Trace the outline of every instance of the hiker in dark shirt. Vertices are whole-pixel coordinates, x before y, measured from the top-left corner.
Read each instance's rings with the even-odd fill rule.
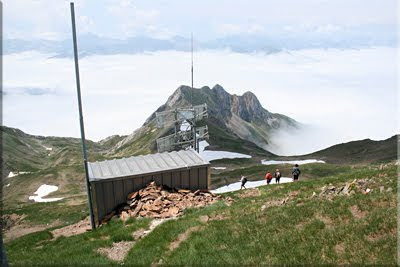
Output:
[[[274,174],[275,180],[276,178],[276,183],[279,184],[280,182],[281,174],[279,170],[280,169],[276,169],[276,172]]]
[[[247,182],[247,178],[244,176],[242,176],[240,180],[241,184],[241,188],[240,189],[244,188],[245,189],[246,189],[245,184]]]
[[[298,166],[298,164],[295,164],[295,168],[294,166],[292,170],[293,180],[296,181],[297,181],[299,177],[301,172]]]

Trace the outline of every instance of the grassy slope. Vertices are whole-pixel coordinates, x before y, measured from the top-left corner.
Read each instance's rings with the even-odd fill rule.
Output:
[[[316,158],[327,161],[327,162],[337,164],[352,164],[378,162],[384,162],[397,159],[397,149],[400,140],[398,134],[392,137],[381,141],[376,141],[368,139],[356,141],[335,145],[320,151],[315,152],[311,154],[300,156],[303,158]]]
[[[125,157],[130,156],[143,155],[153,153],[157,151],[156,144],[156,140],[160,135],[162,131],[156,127],[155,122],[150,123],[150,124],[138,129],[135,133],[135,135],[131,140],[114,151],[110,156],[117,157]]]
[[[74,138],[51,137],[35,136],[27,134],[17,129],[1,126],[3,149],[2,153],[3,159],[2,197],[1,201],[2,207],[2,214],[22,214],[27,215],[23,220],[25,227],[50,224],[56,220],[58,225],[68,224],[78,221],[87,214],[87,202],[82,156],[80,139]],[[27,198],[43,184],[55,185],[59,187],[58,191],[49,195],[49,197],[65,197],[62,201],[51,203],[34,203]],[[103,152],[109,144],[101,146],[97,143],[89,141],[87,143],[90,161],[105,159]],[[16,171],[31,172],[6,179],[8,171]],[[46,151],[46,146],[53,149]]]
[[[209,129],[210,137],[209,143],[213,144],[209,148],[212,150],[220,150],[248,154],[255,156],[259,155],[264,157],[272,157],[277,156],[269,152],[262,149],[249,141],[241,139],[232,133],[227,129],[222,129],[217,123],[213,121],[209,121],[207,124]]]
[[[242,192],[228,193],[236,200],[229,208],[222,201],[205,208],[187,210],[184,216],[177,220],[164,223],[143,239],[139,240],[131,250],[123,264],[138,264],[149,265],[160,261],[172,265],[192,265],[197,264],[208,265],[225,264],[229,265],[290,264],[306,263],[311,264],[396,264],[396,222],[397,166],[390,164],[380,171],[378,167],[349,168],[329,174],[332,168],[327,166],[327,176],[323,178],[304,180],[297,183],[260,187],[261,195],[248,198],[239,198]],[[33,233],[5,244],[10,262],[15,265],[50,264],[62,265],[69,264],[110,264],[110,260],[96,253],[97,248],[111,246],[112,242],[124,240],[132,240],[131,234],[134,230],[148,225],[148,220],[132,219],[125,225],[117,218],[98,230],[73,237],[63,237],[53,240],[50,231]],[[322,186],[330,183],[339,185],[352,180],[367,178],[373,180],[369,186],[373,191],[366,195],[359,193],[349,196],[338,196],[331,201],[324,198],[310,198],[313,192],[319,193]],[[200,226],[200,230],[191,234],[179,247],[171,252],[167,252],[170,243],[177,239],[178,235],[194,226]],[[284,206],[268,206],[268,201],[285,198],[293,190],[300,193]],[[198,217],[202,215],[214,216],[219,215],[224,219],[201,223]],[[350,210],[355,205],[364,215],[359,218],[353,216]],[[384,192],[380,193],[379,186],[385,186]],[[261,210],[262,205],[267,205],[267,209]],[[385,191],[390,187],[393,191]],[[109,239],[101,238],[108,235]]]
[[[17,171],[30,171],[31,173],[3,179],[3,186],[11,184],[3,189],[2,196],[3,214],[24,213],[28,215],[23,221],[37,223],[37,214],[50,212],[52,205],[58,210],[86,210],[85,205],[86,198],[83,167],[82,165],[80,140],[76,138],[46,137],[32,136],[19,130],[6,127],[1,127],[3,135],[3,163],[6,170]],[[247,175],[254,180],[262,179],[267,169],[273,170],[278,166],[262,166],[258,160],[272,155],[266,155],[252,143],[239,139],[228,132],[221,130],[210,121],[210,128],[212,143],[219,144],[212,149],[221,149],[245,153],[253,152],[253,159],[218,160],[213,162],[213,166],[228,166],[227,171],[219,171],[213,170],[212,188],[237,181],[241,174]],[[137,143],[124,146],[113,152],[110,148],[124,137],[115,136],[107,141],[100,143],[88,142],[89,161],[102,160],[108,158],[126,156],[135,153],[150,152],[149,139],[155,138],[159,133],[153,126],[146,130],[147,134],[136,136]],[[60,205],[50,204],[36,204],[28,201],[28,197],[41,185],[45,183],[58,186],[59,190],[51,195],[55,197],[65,197]],[[348,169],[348,167],[326,166],[320,170],[315,166],[305,167],[303,178],[317,178],[328,174],[338,173]],[[70,223],[71,221],[66,214],[60,216],[60,224]],[[287,177],[290,173],[290,165],[279,167]],[[82,215],[82,211],[79,216],[73,216],[77,221]],[[379,145],[381,149],[392,149]],[[46,150],[46,147],[52,147],[51,151]],[[5,170],[5,176],[9,173]],[[64,205],[65,209],[59,208]]]
[[[95,231],[71,237],[62,237],[52,241],[52,234],[48,231],[44,231],[28,235],[20,238],[8,244],[6,248],[10,264],[27,266],[38,265],[76,266],[85,265],[97,266],[101,264],[113,265],[112,261],[96,253],[95,249],[100,247],[111,246],[113,242],[118,242],[123,240],[132,241],[133,239],[130,233],[140,228],[148,226],[148,220],[129,220],[125,225],[120,221],[115,221]],[[18,258],[16,261],[14,258]]]

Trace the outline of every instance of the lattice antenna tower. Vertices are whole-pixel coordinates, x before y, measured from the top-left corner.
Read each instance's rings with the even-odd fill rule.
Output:
[[[209,138],[207,125],[200,127],[196,127],[196,122],[204,119],[208,117],[207,105],[205,103],[200,105],[194,106],[193,103],[193,93],[194,89],[193,78],[194,73],[193,64],[193,34],[191,34],[191,79],[190,106],[186,108],[179,108],[162,112],[156,112],[156,119],[158,128],[163,128],[174,124],[175,129],[174,134],[157,139],[157,144],[158,152],[163,152],[186,148],[190,146],[199,152],[199,141]],[[186,128],[182,129],[184,121],[186,124]]]

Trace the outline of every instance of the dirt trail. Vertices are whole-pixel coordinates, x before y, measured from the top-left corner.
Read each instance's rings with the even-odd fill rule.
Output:
[[[201,230],[201,226],[193,226],[185,231],[185,232],[178,235],[177,239],[171,243],[170,242],[169,249],[169,253],[166,254],[169,255],[173,251],[179,247],[181,243],[187,240],[191,233]]]
[[[50,227],[53,227],[50,225],[39,225],[33,226],[22,224],[11,228],[9,231],[4,232],[4,242],[7,242],[18,238],[31,233],[42,231]]]
[[[132,248],[138,240],[143,238],[149,234],[157,227],[166,221],[173,219],[174,218],[168,218],[164,219],[156,219],[152,220],[148,229],[141,228],[132,233],[135,241],[124,241],[113,243],[111,247],[104,247],[97,250],[98,253],[106,256],[111,260],[119,262],[123,261],[128,253]]]
[[[354,205],[350,207],[350,211],[352,214],[356,219],[360,219],[366,216],[368,212],[366,211],[362,211],[357,207],[359,206]]]
[[[50,232],[53,234],[53,238],[55,239],[61,236],[63,236],[67,237],[84,233],[91,230],[91,227],[89,217],[87,217],[87,218],[77,223],[63,227],[63,228],[56,229]]]
[[[169,256],[174,250],[178,248],[181,244],[182,243],[188,239],[191,233],[200,231],[204,227],[197,225],[199,226],[194,226],[189,228],[183,233],[179,234],[177,238],[172,242],[169,244],[167,252],[164,255],[157,263],[153,262],[151,266],[153,266],[162,265],[164,260],[162,259]]]
[[[172,220],[176,218],[172,217],[171,218],[159,219],[155,219],[151,221],[150,225],[148,230],[141,228],[136,231],[132,233],[132,235],[136,241],[137,240],[143,238],[152,232],[156,227],[169,220]]]
[[[117,243],[113,243],[112,247],[104,248],[100,248],[96,251],[101,254],[106,256],[110,259],[114,261],[119,261],[117,262],[123,261],[127,254],[134,244],[134,242],[132,241],[122,241]]]
[[[254,188],[256,189],[248,189],[243,192],[245,193],[241,193],[239,196],[240,198],[257,197],[261,195],[261,193],[258,188]]]
[[[27,216],[25,215],[9,214],[11,215],[3,215],[2,219],[3,225],[3,237],[4,243],[18,238],[28,234],[40,231],[46,230],[46,229],[60,225],[60,221],[57,220],[50,224],[44,225],[31,225],[27,223],[22,220]]]

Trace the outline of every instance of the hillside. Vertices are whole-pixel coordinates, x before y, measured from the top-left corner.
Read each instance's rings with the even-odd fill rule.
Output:
[[[364,163],[364,164],[376,162],[383,162],[392,161],[397,159],[397,153],[400,142],[399,135],[396,135],[385,140],[377,141],[368,139],[356,141],[335,145],[325,149],[307,155],[303,155],[302,158],[317,158],[330,163],[339,164],[359,164]]]
[[[83,171],[80,138],[47,137],[30,135],[17,129],[1,126],[3,137],[3,174],[2,178],[3,186],[9,185],[3,192],[3,201],[7,208],[28,204],[28,198],[41,184],[48,183],[59,186],[59,194],[74,202],[85,202],[84,173]],[[291,165],[273,166],[267,166],[260,164],[260,159],[284,160],[319,159],[331,164],[336,164],[345,166],[357,164],[361,165],[393,161],[397,159],[397,148],[398,142],[397,135],[382,141],[361,140],[333,146],[311,154],[293,157],[279,157],[264,151],[251,142],[243,140],[223,130],[211,123],[209,124],[210,130],[213,134],[210,143],[219,145],[211,145],[209,149],[220,149],[253,154],[253,159],[224,159],[213,161],[212,166],[226,168],[222,170],[213,170],[211,182],[211,189],[236,181],[242,174],[256,180],[263,176],[266,169],[273,169],[279,167],[285,174],[290,176]],[[147,134],[140,134],[134,135],[134,142],[127,142],[127,136],[113,136],[99,142],[87,141],[89,161],[108,159],[139,154],[149,153],[150,151],[137,144],[145,143],[149,146],[155,146],[149,139],[155,138],[159,130],[153,126],[145,126],[137,131],[147,131]],[[312,179],[320,176],[313,175],[314,170],[305,168],[303,177]],[[6,178],[10,172],[22,174],[11,178]],[[335,171],[327,165],[325,175]]]
[[[268,186],[225,194],[222,200],[210,206],[185,210],[183,217],[161,223],[147,218],[131,218],[125,222],[115,217],[110,222],[94,231],[68,236],[57,236],[50,229],[33,233],[5,243],[5,247],[10,264],[15,265],[115,265],[202,265],[210,266],[221,265],[326,265],[343,265],[347,264],[366,265],[396,265],[397,223],[396,215],[397,173],[397,165],[388,164],[381,167],[377,166],[348,168],[342,170],[340,174],[327,175],[320,179],[277,185],[273,184]],[[70,211],[70,217],[80,217],[79,211]],[[57,210],[48,210],[48,216],[56,215]]]
[[[59,137],[48,137],[32,135],[25,133],[19,129],[2,126],[0,128],[2,136],[2,157],[3,177],[7,176],[10,171],[17,172],[33,172],[59,166],[70,166],[82,163],[82,156],[81,139],[77,138]],[[117,136],[113,136],[107,139],[96,143],[87,139],[87,148],[90,161],[98,160],[104,158],[110,148],[123,137]]]
[[[302,182],[272,187],[278,189],[270,192],[269,188],[261,188],[255,196],[242,198],[240,193],[230,193],[236,204],[226,207],[223,202],[203,209],[188,210],[182,218],[173,223],[165,223],[152,234],[140,241],[125,259],[125,263],[133,262],[133,257],[146,265],[159,260],[167,264],[194,264],[190,258],[210,264],[230,264],[232,260],[246,264],[257,264],[268,261],[272,264],[288,264],[296,262],[355,263],[389,263],[394,260],[391,250],[383,255],[376,253],[378,245],[390,247],[394,241],[392,212],[396,189],[396,165],[380,163],[396,160],[397,137],[382,141],[362,140],[339,145],[308,155],[288,158],[269,155],[252,143],[210,124],[210,130],[214,131],[214,138],[219,138],[218,145],[225,150],[242,151],[250,150],[254,151],[252,159],[227,159],[212,161],[212,167],[225,167],[221,170],[212,169],[211,188],[216,188],[238,180],[239,175],[246,175],[251,180],[259,180],[264,176],[265,170],[279,168],[284,175],[290,175],[291,164],[279,164],[266,166],[260,164],[260,159],[288,160],[313,158],[322,159],[334,164],[312,164],[302,165]],[[56,229],[79,222],[88,214],[80,140],[76,138],[48,137],[29,135],[17,129],[2,127],[4,170],[2,182],[3,186],[2,199],[6,242],[6,246],[11,263],[29,265],[47,262],[51,264],[103,263],[110,264],[114,262],[95,252],[98,248],[111,246],[113,242],[133,239],[131,232],[151,224],[148,220],[130,220],[126,226],[118,219],[94,232],[66,238],[60,236],[55,243],[49,229]],[[336,185],[354,179],[362,180],[369,177],[374,180],[371,186],[376,193],[365,196],[359,194],[330,201],[308,198],[328,183]],[[116,149],[128,136],[112,136],[99,142],[88,141],[89,161],[116,157],[119,152],[122,157],[138,148],[128,141]],[[184,235],[191,226],[200,226],[200,233],[212,241],[212,249],[225,255],[220,262],[215,256],[203,260],[202,253],[214,255],[194,232],[189,244],[185,242],[174,252],[164,254],[165,248],[180,234]],[[64,197],[61,201],[46,203],[35,203],[27,199],[41,184],[52,184],[60,188],[49,197]],[[302,192],[292,204],[271,208],[266,213],[260,208],[265,204],[280,198],[292,191]],[[284,248],[295,242],[292,259],[286,253],[278,254],[262,247],[254,246],[253,240],[261,240],[270,246]],[[362,217],[363,227],[360,231],[355,231],[360,220],[349,215],[355,204],[369,215]],[[229,219],[213,220],[203,226],[198,221],[199,215],[213,218],[217,214],[229,214]],[[159,130],[150,124],[140,128],[148,133],[136,137],[153,138]],[[341,225],[343,221],[347,223],[344,229],[355,234],[344,242],[339,242],[345,234],[343,229],[332,225]],[[286,229],[287,235],[275,229],[289,225],[295,220],[301,229]],[[356,254],[348,248],[367,241]],[[242,254],[238,253],[237,242],[247,242]],[[316,211],[316,205],[329,214],[329,220]],[[185,249],[193,242],[196,246],[197,254]],[[308,242],[304,244],[298,240],[289,241],[292,236],[299,236]],[[9,171],[22,172],[15,177],[5,178]],[[253,250],[261,251],[265,257],[254,257]],[[72,251],[77,256],[72,259],[65,255]],[[322,236],[326,239],[311,239],[309,235]],[[74,246],[78,241],[83,247],[76,251]],[[378,210],[370,203],[380,203]],[[259,236],[269,236],[273,239],[265,240]],[[158,244],[160,248],[154,251],[153,244]],[[229,231],[242,233],[237,237]],[[331,233],[341,233],[334,239]],[[385,194],[379,194],[383,185]],[[314,253],[304,254],[303,249]],[[167,239],[158,239],[161,234]],[[222,234],[216,234],[220,229]],[[211,233],[214,237],[204,233]]]
[[[274,170],[278,167],[282,173],[287,176],[291,176],[291,170],[295,161],[313,159],[322,160],[327,164],[307,164],[301,166],[303,179],[316,179],[327,175],[338,174],[346,170],[348,166],[358,165],[363,166],[368,166],[372,164],[382,164],[395,161],[398,159],[397,149],[400,145],[398,135],[385,140],[377,141],[373,141],[368,139],[356,141],[335,145],[314,153],[313,154],[286,157],[278,156],[267,158],[278,162],[272,165],[264,165],[260,164],[260,157],[254,157],[251,159],[224,159],[213,161],[213,166],[227,168],[221,171],[215,170],[212,177],[211,189],[235,182],[241,175],[245,175],[251,180],[258,180],[265,175],[266,170]],[[292,164],[279,164],[279,161],[294,161]]]
[[[65,199],[67,203],[63,203],[63,208],[59,214],[63,213],[68,217],[69,205],[78,205],[75,208],[81,205],[85,206],[86,201],[84,172],[82,162],[82,151],[81,140],[77,138],[59,137],[48,137],[32,135],[25,133],[18,129],[4,126],[0,127],[2,138],[2,197],[3,211],[8,209],[29,207],[31,208],[33,203],[27,199],[43,184],[48,184],[55,185],[59,187],[57,194]],[[123,137],[117,136],[112,137],[98,142],[87,141],[89,161],[102,160],[108,158],[107,154],[110,148]],[[39,210],[44,211],[49,207],[40,203],[35,206]]]

